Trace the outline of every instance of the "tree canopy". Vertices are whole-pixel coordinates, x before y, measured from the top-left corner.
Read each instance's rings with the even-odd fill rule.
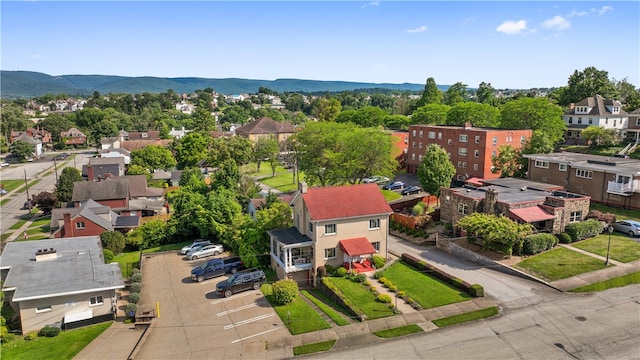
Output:
[[[73,192],[74,183],[77,181],[82,181],[83,179],[79,170],[73,167],[65,167],[62,171],[58,179],[55,190],[55,194],[58,200],[62,202],[67,202],[71,201]]]
[[[454,165],[451,162],[445,149],[436,144],[431,144],[427,146],[422,162],[419,167],[417,173],[424,190],[433,195],[439,196],[441,187],[449,187],[456,172]]]
[[[170,170],[174,168],[177,163],[171,151],[164,146],[156,145],[150,145],[131,152],[131,164],[140,166],[146,169],[151,173],[155,172],[157,170]]]
[[[568,79],[567,87],[564,90],[560,99],[560,106],[567,106],[571,103],[576,103],[588,97],[592,97],[596,95],[600,95],[608,99],[617,99],[618,93],[614,83],[608,77],[608,72],[591,66],[586,68],[582,71],[575,70],[573,74]]]
[[[10,145],[9,150],[16,157],[21,160],[25,160],[32,157],[34,154],[34,147],[26,142],[21,140],[16,140]]]
[[[501,116],[500,127],[506,129],[532,129],[536,133],[547,138],[553,144],[559,142],[563,137],[566,125],[562,118],[563,111],[561,107],[552,103],[548,99],[542,98],[521,98],[521,99],[510,101],[503,105],[501,112]]]

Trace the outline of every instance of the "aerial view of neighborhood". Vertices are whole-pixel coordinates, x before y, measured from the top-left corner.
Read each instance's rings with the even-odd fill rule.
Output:
[[[2,359],[462,359],[640,359],[640,90],[637,69],[608,68],[597,61],[585,66],[573,65],[549,86],[498,87],[487,80],[473,83],[440,80],[437,70],[414,69],[423,75],[420,82],[311,80],[301,78],[207,77],[104,75],[81,71],[73,75],[7,66],[4,60],[0,80],[0,262],[2,297],[0,335]],[[540,26],[509,20],[492,26],[496,35],[533,37],[548,29],[568,32],[589,16],[604,18],[617,8],[594,3],[594,9],[551,17]],[[403,32],[413,38],[438,28],[435,20],[428,25],[409,27]],[[386,4],[353,2],[353,12],[372,14]],[[10,13],[49,4],[7,4]]]

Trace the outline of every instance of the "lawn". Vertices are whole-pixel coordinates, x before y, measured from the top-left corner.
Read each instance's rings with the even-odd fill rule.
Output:
[[[26,220],[19,220],[19,221],[13,224],[9,229],[12,230],[18,229],[22,227],[26,222]]]
[[[31,187],[35,186],[37,184],[42,180],[40,179],[36,179],[28,183],[28,186]],[[26,192],[26,186],[24,186],[17,190],[17,193],[22,193]]]
[[[123,278],[128,278],[130,274],[128,273],[136,266],[128,264],[135,264],[139,263],[140,259],[140,251],[133,251],[131,252],[126,252],[122,254],[115,256],[112,261],[117,262],[120,266]]]
[[[616,278],[610,279],[592,284],[577,288],[571,290],[571,292],[590,292],[603,291],[611,288],[622,287],[633,284],[640,284],[640,272],[634,272],[636,273],[627,274]]]
[[[514,265],[519,269],[546,280],[554,281],[605,268],[604,261],[561,247],[531,257]]]
[[[51,220],[51,216],[43,216],[32,222],[29,226],[29,228],[41,227],[45,225],[49,225]]]
[[[609,254],[610,259],[625,263],[640,259],[640,244],[625,235],[613,233],[611,236],[611,244]],[[606,257],[607,252],[609,234],[602,234],[592,238],[571,244],[572,246],[601,256]]]
[[[415,324],[410,324],[412,325],[408,325],[400,327],[384,330],[374,332],[373,334],[379,337],[384,338],[392,338],[406,335],[410,334],[423,332],[423,329],[419,326]]]
[[[402,197],[403,196],[399,193],[391,190],[381,190],[382,193],[386,201],[388,202],[396,200]]]
[[[319,330],[331,328],[331,326],[310,306],[297,295],[295,299],[291,303],[284,305],[275,305],[272,293],[272,288],[271,284],[263,284],[261,289],[265,296],[272,305],[278,315],[292,335],[302,334]]]
[[[400,260],[385,269],[383,275],[401,290],[420,304],[425,309],[431,308],[454,303],[468,300],[472,297],[468,294],[426,274],[419,272],[415,269]]]
[[[252,177],[259,177],[272,176],[272,170],[270,164],[265,162],[261,162],[260,171],[258,172],[256,163],[252,163],[241,166],[240,171],[242,173],[248,175]],[[276,168],[276,174],[286,172],[290,172],[289,170],[284,168],[278,164]]]
[[[24,180],[4,180],[0,182],[0,188],[4,188],[7,192],[9,192],[17,188],[21,185],[24,185]]]
[[[350,322],[344,319],[341,314],[328,305],[305,290],[302,290],[301,292],[303,296],[304,296],[312,302],[322,311],[338,325],[342,326],[350,324]]]
[[[26,230],[26,232],[29,236],[30,240],[32,236],[42,236],[40,235],[49,236],[50,234],[50,226],[51,225],[47,224],[36,228],[30,227]]]
[[[49,338],[47,337],[38,337],[34,340],[16,340],[12,342],[2,344],[2,359],[6,360],[23,359],[27,360],[36,359],[71,359],[75,356],[86,346],[110,326],[112,322],[104,323],[80,329],[65,331],[61,332],[58,336]]]
[[[0,201],[0,206],[4,205],[5,204],[11,200],[10,198],[5,198],[1,200]]]
[[[296,346],[293,348],[293,352],[294,356],[304,355],[324,351],[328,351],[333,347],[337,340],[329,340],[326,341],[315,343],[304,345]]]
[[[270,187],[275,188],[279,190],[284,193],[291,192],[297,190],[298,186],[297,179],[294,179],[291,172],[287,172],[283,173],[277,174],[275,177],[271,177],[269,172],[269,177],[264,178],[258,181]],[[299,181],[304,181],[304,175],[300,172]]]
[[[0,239],[1,241],[5,241],[6,239],[12,235],[12,232],[5,232],[0,235]]]
[[[497,307],[489,307],[491,308],[482,309],[466,313],[460,314],[438,319],[432,321],[435,325],[439,327],[443,327],[457,324],[476,320],[493,316],[498,315],[499,311]]]
[[[152,253],[170,251],[176,251],[187,245],[191,244],[193,242],[191,241],[185,241],[185,242],[170,244],[163,245],[146,249],[142,250],[143,253]]]
[[[386,304],[376,301],[374,294],[367,288],[361,284],[342,277],[328,277],[327,279],[334,284],[337,288],[341,290],[345,296],[355,304],[358,308],[364,312],[368,319],[373,319],[386,317],[394,315],[393,310]]]
[[[596,210],[600,211],[604,213],[611,213],[616,215],[617,220],[628,219],[640,221],[640,211],[638,210],[623,209],[594,203],[591,203],[590,210]]]

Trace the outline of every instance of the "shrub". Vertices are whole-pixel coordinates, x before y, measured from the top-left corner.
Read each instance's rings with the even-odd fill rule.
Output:
[[[370,291],[374,292],[375,290],[376,292],[376,287],[375,286],[371,286],[370,289]]]
[[[579,222],[571,223],[566,226],[565,231],[571,238],[572,242],[583,240],[589,238],[596,236],[602,232],[603,227],[599,220],[593,219],[583,221]]]
[[[140,294],[136,292],[131,292],[128,297],[127,299],[129,303],[133,303],[136,304],[139,302],[140,298]]]
[[[406,294],[406,292],[404,291],[398,291],[398,296],[402,298],[404,298]]]
[[[347,269],[341,266],[335,271],[336,276],[341,277],[342,277],[346,276],[348,272]]]
[[[585,220],[590,219],[596,219],[602,222],[604,222],[608,224],[616,221],[616,215],[611,213],[602,213],[601,211],[595,210],[590,210],[588,214],[586,215]]]
[[[398,291],[398,287],[394,285],[390,285],[392,286],[389,286],[389,290],[392,292],[394,292],[394,293]]]
[[[378,280],[382,277],[383,277],[383,271],[376,271],[374,274],[374,278]]]
[[[370,281],[367,279],[362,283],[366,286],[370,286]]]
[[[298,293],[298,285],[294,280],[290,279],[284,279],[276,282],[272,284],[272,293],[276,304],[281,305],[287,304],[291,302],[295,298]]]
[[[326,276],[327,272],[327,270],[325,266],[319,266],[317,269],[317,274],[318,278],[322,278]]]
[[[334,273],[335,269],[334,267],[328,264],[326,266],[325,264],[326,273],[330,275],[332,275]]]
[[[142,286],[142,284],[138,282],[133,282],[129,287],[129,291],[132,293],[140,293]]]
[[[425,203],[421,202],[418,203],[412,207],[412,212],[411,210],[412,215],[422,215],[425,213],[426,205]]]
[[[49,326],[47,325],[40,330],[38,334],[39,336],[48,337],[54,337],[58,335],[60,333],[61,329],[57,327],[53,326]]]
[[[137,274],[140,273],[141,275],[141,270],[138,268],[133,268],[131,272],[132,276],[133,274]]]
[[[571,243],[572,241],[571,236],[568,234],[564,232],[562,233],[556,234],[556,236],[559,242],[565,244]]]
[[[29,332],[24,338],[26,340],[33,340],[37,338],[38,336],[38,332],[34,331],[33,332]]]
[[[359,283],[363,283],[368,280],[367,279],[366,275],[362,273],[357,273],[359,274],[355,275],[354,280],[355,281]]]
[[[469,289],[470,294],[474,297],[483,297],[484,295],[484,288],[479,284],[474,284],[470,286]]]
[[[132,273],[130,276],[130,280],[133,282],[141,282],[142,280],[142,273],[140,272],[135,272],[137,273]]]
[[[114,257],[115,257],[114,253],[110,250],[108,249],[104,249],[103,251],[103,255],[105,264],[108,264],[112,262]]]
[[[102,243],[103,249],[111,250],[114,254],[118,254],[122,252],[125,246],[125,236],[121,233],[117,231],[109,231],[101,233],[100,238]]]
[[[383,276],[379,278],[378,279],[379,282],[384,284],[384,283],[388,281],[389,280],[385,277]]]
[[[380,269],[384,267],[386,260],[384,257],[376,255],[374,255],[373,258],[373,262],[376,269]]]
[[[525,237],[523,243],[522,250],[522,254],[527,255],[533,255],[551,248],[555,245],[557,239],[555,235],[544,233],[539,234],[531,235]]]
[[[381,294],[376,297],[376,301],[383,303],[391,303],[392,299],[391,296],[390,296],[386,294]]]
[[[125,309],[125,311],[126,315],[130,318],[134,318],[136,313],[137,313],[138,308],[136,304],[132,303],[128,303]]]

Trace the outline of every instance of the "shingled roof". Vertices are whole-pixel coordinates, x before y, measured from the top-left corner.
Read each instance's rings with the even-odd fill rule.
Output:
[[[236,134],[243,136],[248,136],[251,134],[270,134],[291,133],[295,132],[293,125],[287,122],[279,122],[267,117],[263,117],[242,126],[235,130]]]
[[[72,197],[72,201],[77,202],[83,201],[91,199],[97,201],[101,200],[122,199],[128,198],[129,194],[129,179],[119,179],[115,180],[96,182],[75,182],[74,185]]]
[[[591,109],[588,114],[579,114],[582,115],[607,116],[612,114],[607,108],[607,106],[612,107],[616,107],[620,108],[619,115],[624,115],[628,114],[622,109],[622,104],[620,101],[611,99],[606,99],[600,95],[596,95],[593,97],[589,97],[584,99],[577,103],[564,114],[569,115],[574,115],[576,107],[587,107]]]
[[[301,195],[313,220],[325,220],[368,216],[386,214],[390,214],[393,212],[383,195],[377,184],[360,184],[358,185],[352,185],[328,187],[309,188],[306,193],[302,193]]]

